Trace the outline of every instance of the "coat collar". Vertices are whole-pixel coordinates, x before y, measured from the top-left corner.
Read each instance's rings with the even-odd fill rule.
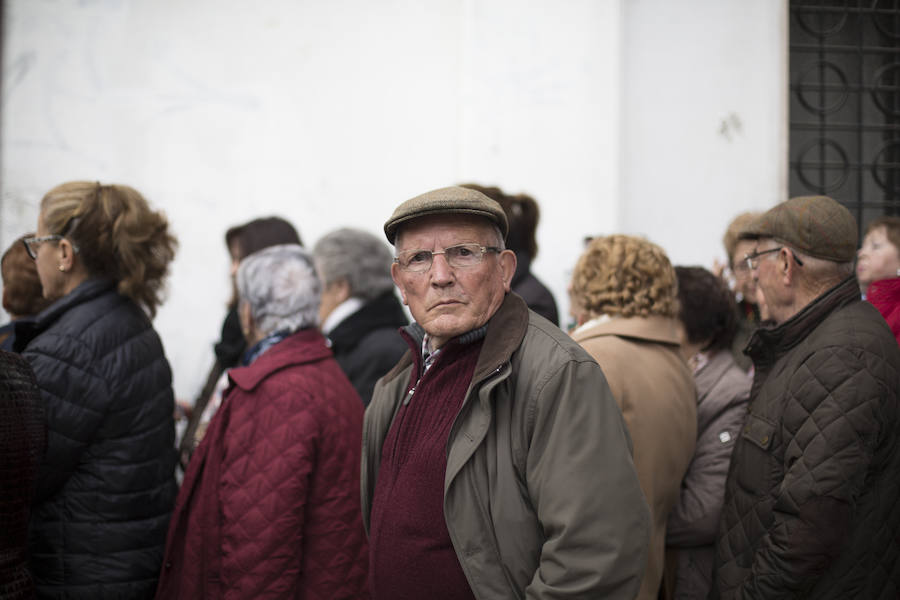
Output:
[[[751,337],[745,351],[753,359],[754,363],[769,362],[784,354],[802,342],[814,328],[833,312],[851,303],[860,301],[859,284],[854,274],[822,294],[791,318],[774,327],[764,327],[757,329]]]
[[[17,322],[16,329],[15,351],[22,352],[30,341],[46,330],[64,314],[75,306],[89,301],[114,289],[116,285],[114,281],[103,278],[92,278],[81,283],[72,291],[54,302],[33,318],[23,319]]]
[[[314,327],[298,331],[270,348],[252,364],[248,366],[235,368],[228,371],[229,378],[233,384],[245,391],[252,391],[262,381],[271,374],[286,367],[315,362],[333,356],[325,344],[325,339]]]
[[[401,328],[407,324],[407,319],[402,307],[393,292],[390,291],[364,304],[360,309],[341,321],[326,335],[332,341],[332,347],[336,353],[353,348],[367,335],[373,330],[383,328]]]
[[[513,353],[519,348],[527,330],[529,319],[529,310],[523,299],[515,293],[511,292],[506,294],[504,301],[488,322],[485,337],[473,375],[473,383],[482,379],[510,360]],[[407,369],[413,362],[412,351],[407,351],[394,368],[384,377],[384,381],[390,381]],[[411,328],[419,327],[416,323]]]
[[[615,317],[607,321],[576,332],[572,335],[573,339],[580,343],[588,339],[606,336],[616,336],[677,346],[681,345],[677,329],[677,323],[674,318],[657,315],[652,315],[647,317]]]
[[[725,349],[715,351],[710,355],[708,361],[695,375],[695,379],[698,395],[698,404],[702,402],[713,387],[733,366],[737,366],[729,349]],[[750,379],[749,373],[747,376],[749,383]]]

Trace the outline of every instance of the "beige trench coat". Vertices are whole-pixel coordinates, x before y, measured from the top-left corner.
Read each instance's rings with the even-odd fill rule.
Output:
[[[638,600],[656,600],[663,572],[666,526],[669,513],[679,496],[680,485],[692,458],[697,434],[696,393],[692,373],[679,352],[679,340],[675,320],[659,316],[614,319],[578,330],[572,335],[599,363],[625,419],[633,444],[634,461],[641,487],[649,505],[651,514],[651,535],[648,561]]]

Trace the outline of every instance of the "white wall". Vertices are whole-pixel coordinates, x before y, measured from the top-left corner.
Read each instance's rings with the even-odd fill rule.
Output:
[[[233,0],[8,0],[5,15],[0,155],[0,247],[35,225],[39,197],[52,186],[74,178],[127,183],[142,191],[153,205],[166,211],[182,244],[171,273],[169,299],[155,319],[174,369],[177,396],[191,398],[204,378],[228,296],[227,258],[222,238],[227,226],[274,213],[293,220],[308,246],[333,227],[352,225],[376,232],[397,203],[426,190],[469,180],[532,194],[541,204],[540,254],[534,266],[566,310],[565,285],[586,233],[640,232],[665,246],[675,261],[710,263],[727,218],[749,205],[765,206],[776,202],[782,185],[783,91],[783,0],[687,0],[676,3],[659,0],[429,0],[334,0],[316,3],[275,0],[250,4]],[[718,127],[733,112],[743,125],[727,140]]]
[[[714,257],[726,261],[721,239],[729,221],[740,212],[767,208],[787,198],[787,4],[782,0],[630,0],[625,3],[624,37],[623,186],[621,232],[644,234],[665,248],[674,263],[710,266]]]

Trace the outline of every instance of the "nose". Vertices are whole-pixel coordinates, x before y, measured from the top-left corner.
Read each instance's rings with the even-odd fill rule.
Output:
[[[432,263],[430,271],[431,283],[436,286],[444,287],[453,283],[454,279],[453,270],[447,261],[445,256],[442,252],[441,254],[433,254]]]

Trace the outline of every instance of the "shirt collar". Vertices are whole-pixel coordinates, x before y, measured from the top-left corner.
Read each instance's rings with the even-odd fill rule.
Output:
[[[351,315],[361,309],[365,303],[361,298],[355,297],[351,297],[336,306],[322,323],[320,327],[321,331],[326,335],[334,329],[343,321]]]

